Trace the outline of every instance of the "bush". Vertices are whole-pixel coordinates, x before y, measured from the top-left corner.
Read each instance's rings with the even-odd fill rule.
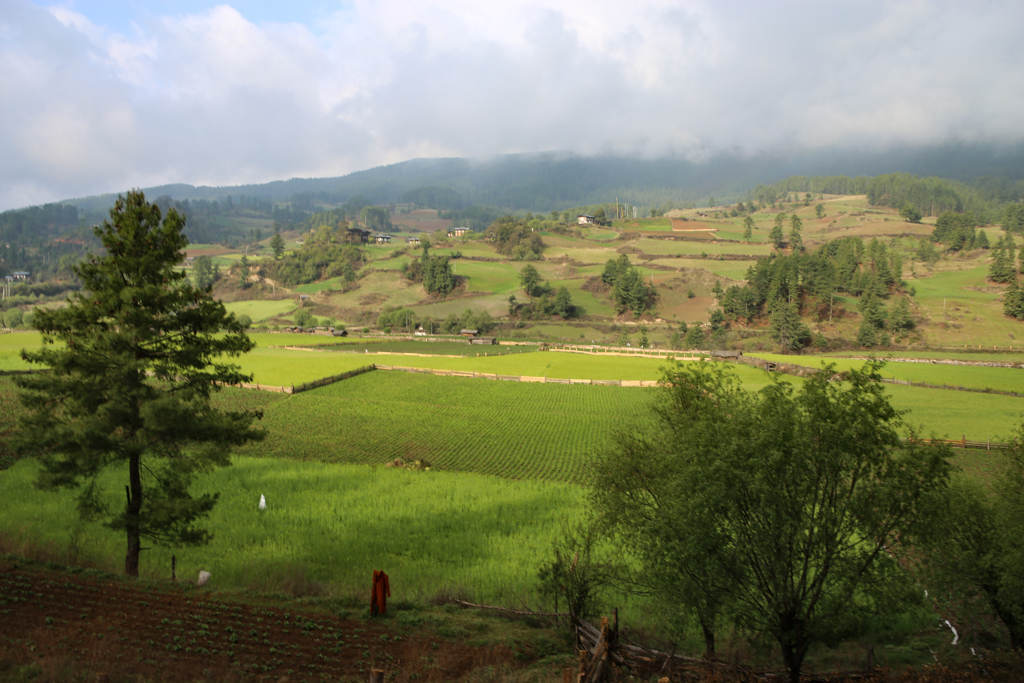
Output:
[[[13,328],[22,324],[24,316],[22,310],[17,308],[13,308],[6,311],[3,316],[3,322],[6,327]]]

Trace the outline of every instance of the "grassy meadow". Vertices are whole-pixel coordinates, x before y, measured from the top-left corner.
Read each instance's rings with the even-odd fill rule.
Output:
[[[373,569],[387,569],[395,599],[427,598],[443,592],[465,593],[485,602],[516,604],[522,596],[532,597],[538,567],[563,525],[581,518],[584,508],[583,488],[542,481],[519,481],[453,472],[415,471],[237,456],[232,467],[213,471],[194,487],[195,492],[217,491],[222,494],[207,523],[215,539],[205,548],[154,548],[143,554],[140,572],[149,577],[169,577],[171,554],[176,555],[178,576],[193,579],[201,569],[213,573],[212,586],[280,591],[282,585],[301,591],[363,592]],[[124,537],[97,524],[78,523],[73,494],[41,493],[32,486],[38,464],[29,458],[0,473],[0,496],[5,502],[0,528],[4,544],[9,550],[49,548],[60,555],[117,572],[124,553]],[[123,503],[122,486],[127,472],[109,470],[100,479],[111,507]],[[257,510],[260,495],[266,495],[267,511]]]

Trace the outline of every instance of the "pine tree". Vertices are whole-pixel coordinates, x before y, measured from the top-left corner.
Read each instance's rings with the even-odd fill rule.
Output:
[[[862,322],[858,332],[856,340],[859,346],[866,348],[870,348],[876,346],[878,342],[876,328],[866,320]]]
[[[1010,317],[1020,320],[1024,320],[1024,286],[1014,280],[1004,294],[1004,314]]]
[[[84,519],[106,518],[107,527],[127,534],[125,574],[137,576],[142,539],[174,545],[200,545],[210,540],[209,532],[196,526],[213,509],[219,494],[190,495],[189,488],[199,475],[216,466],[230,466],[230,447],[264,436],[251,425],[260,413],[224,411],[211,406],[211,395],[221,387],[252,380],[234,365],[215,362],[221,355],[236,356],[254,348],[238,321],[204,290],[189,285],[178,265],[185,257],[184,218],[171,208],[165,216],[137,190],[117,199],[109,220],[94,230],[106,250],[106,256],[91,256],[73,269],[83,286],[63,308],[39,309],[34,322],[46,342],[41,351],[24,353],[28,362],[48,367],[49,372],[18,378],[27,412],[20,427],[20,447],[29,452],[43,452],[37,484],[44,489],[81,488],[77,509]],[[98,474],[109,466],[127,471],[125,508],[111,511],[105,507]]]
[[[993,259],[989,269],[989,277],[993,282],[1002,283],[1010,282],[1014,279],[1013,272],[1012,263],[1008,260],[1005,245],[1006,237],[1000,239],[992,253]]]
[[[802,232],[802,220],[794,213],[791,218],[791,227],[789,237],[790,248],[795,252],[802,251],[803,247],[801,232]]]
[[[895,301],[891,310],[889,323],[892,330],[896,332],[913,327],[908,299],[900,295]]]
[[[752,231],[754,226],[754,222],[753,218],[749,215],[747,215],[744,220],[744,231],[742,237],[744,241],[749,241],[752,237]]]
[[[808,329],[802,322],[795,304],[781,303],[774,309],[771,319],[771,330],[773,338],[778,342],[783,352],[789,352],[801,348],[810,337],[810,333]]]
[[[276,233],[271,240],[270,245],[274,255],[275,259],[280,259],[283,254],[285,246],[283,238],[281,237],[280,233]]]

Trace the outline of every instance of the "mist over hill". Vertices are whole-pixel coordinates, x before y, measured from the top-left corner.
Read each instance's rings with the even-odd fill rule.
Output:
[[[719,153],[698,161],[681,158],[650,159],[613,156],[587,157],[564,153],[519,154],[483,159],[444,158],[411,160],[331,178],[289,179],[260,184],[214,187],[175,184],[144,188],[148,197],[166,196],[176,200],[219,200],[230,196],[300,204],[296,208],[312,208],[315,203],[342,203],[358,196],[373,204],[388,204],[428,197],[434,200],[421,202],[443,210],[457,210],[478,204],[510,210],[547,211],[616,200],[646,208],[670,201],[702,203],[713,197],[722,203],[740,198],[758,184],[771,184],[791,176],[868,176],[897,172],[967,181],[986,176],[1005,177],[1011,180],[1024,179],[1024,145],[949,144],[944,146],[891,148],[883,151],[842,149],[763,154]],[[118,193],[66,200],[87,213],[107,210]],[[423,187],[434,191],[415,194]]]

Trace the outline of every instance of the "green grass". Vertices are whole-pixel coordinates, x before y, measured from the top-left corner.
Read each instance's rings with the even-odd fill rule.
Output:
[[[42,346],[42,335],[34,331],[26,331],[24,332],[14,332],[6,334],[0,334],[0,370],[20,370],[31,369],[33,366],[21,359],[21,353],[22,349],[37,350]]]
[[[754,265],[754,261],[736,260],[694,259],[674,258],[658,258],[649,263],[679,269],[684,268],[704,270],[711,273],[734,280],[744,280],[750,267]]]
[[[899,380],[940,385],[960,386],[976,389],[990,389],[1020,393],[1024,393],[1024,369],[964,366],[938,364],[887,362],[882,371],[885,377]],[[773,354],[755,353],[749,355],[777,362],[796,364],[808,367],[819,368],[825,359],[808,356],[797,356]],[[862,366],[864,361],[855,359],[831,358],[827,361],[835,364],[836,368],[841,371]]]
[[[231,467],[210,472],[192,492],[218,491],[222,495],[207,524],[215,536],[210,545],[198,548],[153,548],[142,555],[141,575],[166,578],[174,553],[179,577],[192,581],[201,569],[212,572],[212,587],[247,587],[273,590],[301,572],[307,580],[322,582],[342,593],[363,592],[374,568],[388,571],[394,599],[429,597],[444,591],[465,591],[479,601],[511,604],[534,587],[537,569],[564,521],[579,519],[583,513],[584,490],[552,482],[518,481],[451,472],[422,472],[238,456]],[[72,534],[86,557],[115,572],[125,538],[95,523],[79,525],[72,493],[40,493],[32,484],[38,467],[34,460],[24,460],[0,474],[0,499],[5,500],[0,531],[10,542],[22,539],[38,546],[66,547]],[[111,508],[123,503],[122,485],[127,473],[112,470],[99,477]],[[267,497],[268,510],[261,512],[256,508],[261,494]]]
[[[258,322],[289,313],[296,308],[296,302],[290,298],[283,300],[257,301],[242,301],[226,303],[225,306],[229,312],[239,315],[244,314],[249,315],[253,322]]]
[[[723,254],[742,254],[754,256],[765,256],[771,253],[772,249],[769,245],[742,244],[733,242],[721,241],[683,241],[652,239],[644,238],[637,241],[634,246],[647,254],[656,255],[671,255],[678,254],[691,255],[704,253],[712,255]]]

